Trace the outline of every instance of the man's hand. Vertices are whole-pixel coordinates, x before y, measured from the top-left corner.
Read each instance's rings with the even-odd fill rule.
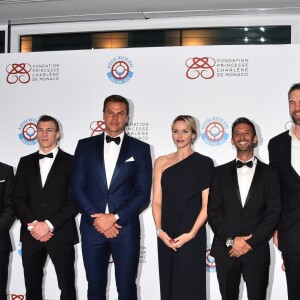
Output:
[[[38,241],[42,242],[46,242],[50,240],[52,238],[53,234],[53,233],[50,232],[47,234]]]
[[[32,227],[30,233],[32,236],[34,238],[39,241],[49,233],[50,233],[50,229],[47,223],[45,222],[32,222],[34,223],[29,223],[26,225]]]
[[[247,253],[252,250],[252,248],[246,241],[250,239],[252,236],[252,234],[251,234],[247,236],[236,237],[234,240],[234,243],[229,253],[231,257],[239,257],[246,254]]]
[[[102,234],[106,235],[104,236],[108,238],[113,238],[117,237],[117,236],[119,233],[119,229],[122,228],[119,224],[115,223],[111,228],[107,230]]]
[[[98,214],[94,214],[90,216],[95,219],[93,224],[95,228],[98,232],[103,233],[109,229],[116,223],[116,219],[113,214],[104,214],[100,213]]]

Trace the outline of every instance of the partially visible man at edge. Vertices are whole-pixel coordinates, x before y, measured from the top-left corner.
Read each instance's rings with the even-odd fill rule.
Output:
[[[11,196],[13,184],[14,177],[13,168],[3,163],[0,163],[0,300],[7,300],[7,286],[8,274],[9,256],[12,249],[12,246],[9,234],[9,231],[15,219],[14,211],[11,206]]]
[[[300,83],[293,84],[288,92],[289,113],[293,121],[292,127],[288,130],[276,136],[270,140],[268,144],[270,165],[274,166],[278,169],[280,177],[281,187],[282,210],[280,222],[277,230],[274,235],[274,242],[282,253],[283,261],[284,261],[288,292],[288,300],[300,300],[300,289],[299,285],[300,281],[300,195],[300,107]]]

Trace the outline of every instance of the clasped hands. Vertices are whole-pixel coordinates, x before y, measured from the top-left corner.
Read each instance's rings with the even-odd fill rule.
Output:
[[[239,257],[246,254],[247,253],[252,250],[252,248],[247,242],[252,236],[252,234],[249,234],[251,235],[237,237],[234,239],[234,243],[232,247],[229,252],[230,257]]]
[[[26,225],[30,228],[31,228],[30,233],[32,237],[41,242],[46,242],[52,238],[53,234],[50,230],[50,229],[47,223],[45,222],[33,222]]]
[[[108,238],[115,238],[119,233],[119,229],[123,227],[116,223],[116,219],[114,215],[113,214],[109,214],[97,213],[99,214],[94,214],[90,216],[95,219],[93,225],[97,231],[103,234]]]
[[[173,239],[169,237],[169,235],[165,232],[164,231],[159,234],[159,237],[165,244],[167,246],[175,251],[177,251],[177,249],[182,247],[183,245],[195,237],[190,233],[185,233],[176,238]]]

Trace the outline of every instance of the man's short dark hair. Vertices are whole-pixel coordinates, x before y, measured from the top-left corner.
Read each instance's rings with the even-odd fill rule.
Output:
[[[54,117],[47,115],[44,115],[40,116],[40,117],[37,123],[37,127],[39,123],[42,122],[50,122],[50,121],[54,122],[55,126],[55,127],[56,132],[58,132],[60,131],[59,127],[59,123],[58,122]]]
[[[126,107],[126,114],[128,117],[129,113],[129,104],[128,100],[124,97],[120,95],[110,95],[112,96],[108,96],[104,101],[103,108],[103,113],[104,113],[108,102],[120,103],[124,103]]]
[[[288,92],[288,100],[290,100],[290,94],[295,90],[300,90],[300,83],[296,83],[292,85]]]
[[[249,119],[244,117],[241,117],[237,119],[233,122],[232,127],[232,135],[233,137],[235,127],[239,124],[247,124],[251,126],[254,136],[256,136],[256,130],[254,124]]]

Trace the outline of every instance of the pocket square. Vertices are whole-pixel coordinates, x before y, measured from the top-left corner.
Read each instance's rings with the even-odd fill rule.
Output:
[[[124,162],[126,162],[135,161],[134,157],[131,157]]]
[[[0,183],[3,182],[5,182],[5,179],[1,180],[0,179]]]

